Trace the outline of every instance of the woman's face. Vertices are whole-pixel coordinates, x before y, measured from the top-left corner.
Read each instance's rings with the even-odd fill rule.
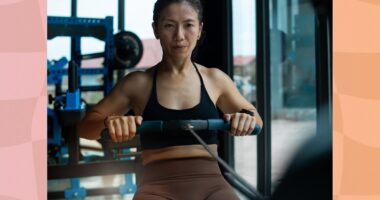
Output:
[[[153,24],[154,31],[156,36],[160,41],[163,50],[163,54],[174,58],[185,58],[191,56],[191,54],[196,45],[201,33],[203,24],[199,22],[198,15],[197,11],[190,5],[185,2],[183,3],[172,3],[162,10],[160,14],[160,18],[156,26]]]

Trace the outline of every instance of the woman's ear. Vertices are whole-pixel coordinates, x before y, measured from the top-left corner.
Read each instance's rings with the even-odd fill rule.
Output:
[[[159,39],[159,36],[157,30],[156,24],[153,22],[152,24],[152,28],[156,39]]]

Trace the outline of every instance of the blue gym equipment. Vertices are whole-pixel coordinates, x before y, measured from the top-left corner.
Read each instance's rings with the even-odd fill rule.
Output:
[[[85,92],[102,91],[104,95],[108,94],[112,88],[114,83],[113,78],[113,70],[133,67],[141,59],[142,53],[142,43],[137,37],[130,32],[122,32],[115,36],[113,34],[113,17],[107,17],[103,19],[69,17],[58,17],[48,16],[48,39],[50,40],[56,37],[69,37],[73,38],[72,52],[71,61],[64,57],[56,61],[47,61],[48,85],[55,85],[55,96],[49,94],[49,104],[53,104],[53,108],[48,108],[48,180],[70,178],[70,187],[62,191],[48,192],[48,199],[64,198],[67,199],[82,199],[88,196],[118,194],[123,195],[136,192],[136,183],[134,182],[135,164],[139,158],[134,159],[127,157],[120,158],[121,163],[116,165],[117,170],[111,160],[118,159],[114,150],[110,149],[103,145],[104,157],[87,157],[80,154],[80,147],[78,134],[76,132],[76,125],[84,115],[87,106],[81,98],[81,93]],[[112,174],[124,174],[125,178],[125,184],[118,187],[106,188],[96,188],[88,189],[80,186],[80,177],[111,175]],[[80,44],[80,37],[93,37],[105,42],[104,52],[85,55],[81,55]],[[81,75],[101,75],[103,80],[103,85],[87,86],[82,85]],[[103,66],[95,68],[81,68],[81,64],[82,60],[101,57],[104,58]],[[115,61],[115,54],[119,51],[124,53],[129,53],[129,58],[123,58],[128,65],[118,64]],[[68,76],[68,89],[66,92],[62,91],[63,79],[64,76]],[[136,144],[118,149],[117,151],[130,152],[130,148],[136,147],[137,143]],[[115,46],[114,38],[119,39]],[[140,156],[131,152],[134,157]],[[77,173],[71,174],[65,172],[73,172]],[[118,49],[114,49],[116,45]]]

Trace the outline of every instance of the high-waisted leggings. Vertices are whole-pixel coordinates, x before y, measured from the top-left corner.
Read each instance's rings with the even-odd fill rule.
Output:
[[[144,168],[142,179],[138,186],[137,191],[134,196],[133,200],[216,200],[240,200],[232,188],[225,180],[221,174],[217,161],[210,158],[187,158],[185,159],[176,159],[160,161],[147,164]]]

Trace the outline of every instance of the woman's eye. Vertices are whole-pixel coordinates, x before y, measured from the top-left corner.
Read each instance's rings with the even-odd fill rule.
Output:
[[[191,24],[188,24],[185,26],[189,27],[193,27],[195,25]]]
[[[171,24],[165,24],[164,27],[167,28],[173,27],[173,25]]]

